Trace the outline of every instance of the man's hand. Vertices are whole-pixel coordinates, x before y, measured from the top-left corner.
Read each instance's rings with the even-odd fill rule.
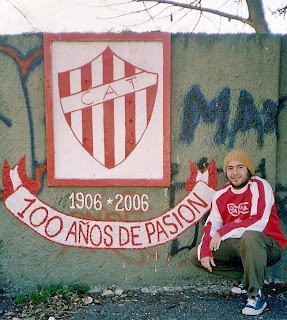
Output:
[[[208,269],[209,272],[212,272],[212,267],[215,267],[216,266],[214,261],[213,257],[207,257],[209,256],[205,257],[204,257],[200,259],[201,264],[204,268]]]
[[[222,241],[220,236],[217,231],[216,233],[213,237],[210,242],[209,247],[211,251],[215,251],[219,249],[221,242]]]

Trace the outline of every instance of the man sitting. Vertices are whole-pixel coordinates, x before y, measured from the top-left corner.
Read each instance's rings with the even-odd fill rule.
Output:
[[[244,286],[248,296],[247,304],[241,312],[246,315],[257,315],[263,312],[267,305],[263,295],[263,288],[266,271],[266,267],[273,265],[279,261],[283,251],[287,244],[287,240],[284,236],[280,226],[280,221],[276,211],[273,189],[267,181],[256,176],[253,162],[248,154],[240,150],[233,150],[224,158],[223,170],[229,182],[216,192],[212,201],[211,211],[203,228],[204,233],[199,246],[190,250],[190,259],[194,265],[213,273],[241,269],[243,273]]]

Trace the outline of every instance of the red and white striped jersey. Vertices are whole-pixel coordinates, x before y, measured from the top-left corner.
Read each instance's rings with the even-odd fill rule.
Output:
[[[280,220],[277,214],[274,195],[273,191],[269,183],[264,179],[254,176],[250,180],[246,186],[238,190],[234,189],[230,183],[226,184],[219,190],[215,194],[212,201],[211,212],[203,228],[204,234],[201,242],[198,248],[198,255],[199,259],[206,256],[214,257],[209,247],[210,241],[217,231],[223,240],[231,238],[240,238],[246,230],[250,230],[262,232],[265,234],[278,241],[283,250],[287,244],[287,240],[284,235],[280,226]]]

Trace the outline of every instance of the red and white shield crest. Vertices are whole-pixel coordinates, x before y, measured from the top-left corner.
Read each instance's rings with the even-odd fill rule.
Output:
[[[103,52],[91,61],[78,68],[58,73],[58,85],[61,105],[66,120],[74,135],[88,153],[104,166],[109,169],[113,168],[125,160],[137,146],[149,124],[153,112],[158,86],[158,74],[147,71],[137,67],[117,56],[108,46]]]

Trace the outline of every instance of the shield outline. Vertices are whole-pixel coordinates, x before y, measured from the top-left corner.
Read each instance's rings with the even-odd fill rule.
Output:
[[[58,73],[58,83],[61,107],[67,123],[72,131],[75,138],[88,153],[97,161],[106,168],[111,169],[119,165],[127,159],[140,142],[147,129],[152,116],[158,88],[158,74],[137,67],[120,57],[107,46],[103,51],[90,61],[76,68],[64,71]],[[127,137],[127,131],[130,123],[133,134],[130,134],[126,140],[125,157],[116,162],[112,160],[112,164],[108,167],[93,152],[93,137],[92,130],[88,131],[91,137],[80,137],[76,135],[79,130],[74,130],[71,121],[72,114],[80,111],[87,112],[90,119],[85,118],[86,122],[84,127],[84,121],[81,130],[84,133],[86,126],[91,125],[92,119],[97,111],[91,112],[91,108],[98,109],[100,104],[109,104],[120,98],[134,95],[138,92],[143,90],[148,91],[149,95],[146,99],[146,124],[137,135],[137,138],[132,136],[136,130],[133,125],[136,121],[133,116],[129,117],[124,124],[126,131],[122,130]],[[99,74],[98,70],[92,70],[92,64],[96,61],[101,61],[101,63],[112,64],[112,61],[108,61],[102,56],[109,56],[110,60],[116,58],[129,66],[129,68],[134,70],[134,73],[127,76],[122,74],[120,79],[110,79],[110,82],[104,83],[102,81],[93,88],[92,80],[93,74]],[[79,111],[80,102],[79,98],[70,112],[71,107],[69,105],[65,108],[63,104],[63,100],[73,101],[75,96],[81,96],[83,100],[85,94],[90,94],[92,90],[103,94],[105,92],[104,98],[100,98],[97,102],[83,104]],[[87,76],[81,76],[81,82],[82,84],[79,92],[73,92],[69,91],[71,74],[76,71],[84,71],[88,69]],[[108,97],[104,99],[107,95],[108,90],[113,90],[114,84],[119,82],[129,87],[129,93],[122,94],[118,90],[116,96]],[[146,77],[152,75],[154,79],[149,79],[149,84],[144,83],[140,88],[135,88],[136,77],[140,77],[142,74]],[[127,105],[132,100],[137,100],[130,97],[128,101],[125,98],[125,110],[128,109]],[[106,132],[110,133],[112,128],[109,128]],[[101,86],[105,88],[104,92],[101,90]],[[143,76],[140,80],[144,81]],[[131,144],[129,140],[134,141]],[[104,110],[107,107],[103,106]],[[90,143],[85,142],[90,140]]]

